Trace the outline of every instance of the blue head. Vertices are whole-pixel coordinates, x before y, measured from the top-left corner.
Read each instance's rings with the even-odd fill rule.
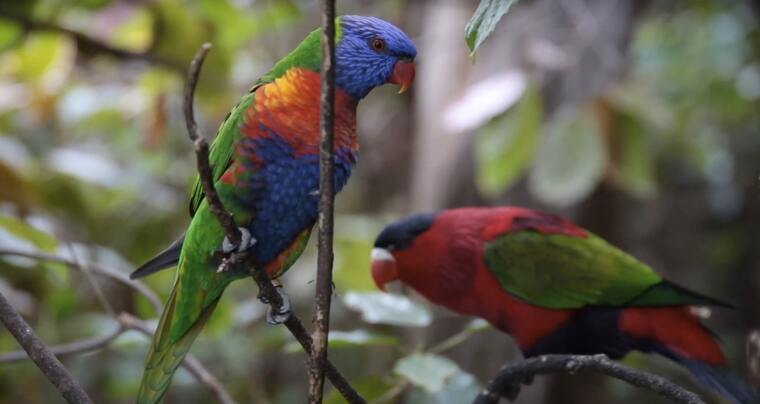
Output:
[[[341,36],[336,49],[336,84],[354,98],[358,100],[366,96],[374,87],[387,83],[394,83],[401,86],[401,92],[405,91],[411,84],[414,78],[414,66],[413,61],[416,55],[416,47],[409,37],[397,27],[379,18],[350,15],[340,17],[340,28]]]

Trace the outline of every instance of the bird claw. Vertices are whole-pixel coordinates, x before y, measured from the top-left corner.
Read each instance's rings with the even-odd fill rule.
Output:
[[[247,250],[256,244],[257,240],[251,236],[250,232],[245,227],[239,227],[238,229],[241,234],[241,239],[239,244],[235,244],[230,241],[227,236],[225,236],[222,245],[222,252],[227,255],[236,252],[241,253]]]
[[[274,325],[282,324],[290,318],[291,314],[291,304],[289,298],[285,293],[281,286],[277,285],[275,289],[281,298],[282,303],[279,310],[275,311],[271,305],[267,310],[267,324]],[[260,295],[259,298],[262,302],[269,304],[268,299],[267,299]]]

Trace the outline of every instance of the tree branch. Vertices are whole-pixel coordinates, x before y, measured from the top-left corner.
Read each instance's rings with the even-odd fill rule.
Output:
[[[184,67],[176,62],[147,52],[139,52],[118,48],[90,37],[80,32],[69,29],[51,22],[39,21],[31,19],[26,16],[10,12],[7,10],[0,10],[0,18],[4,18],[17,23],[26,31],[34,30],[39,31],[49,31],[64,34],[74,39],[77,43],[78,48],[92,51],[111,56],[117,59],[126,60],[141,61],[165,67],[178,73],[183,71]]]
[[[318,225],[318,264],[315,291],[315,303],[313,345],[309,366],[309,404],[321,404],[323,395],[325,371],[327,357],[332,287],[334,204],[334,146],[333,137],[334,125],[335,59],[335,0],[322,0],[322,35],[321,39],[322,51],[320,117],[320,131],[321,137],[319,161],[320,173],[320,191]]]
[[[240,233],[230,215],[225,209],[215,190],[212,172],[208,158],[208,146],[204,136],[199,133],[194,117],[193,110],[194,93],[202,63],[211,45],[204,44],[196,54],[190,67],[184,93],[184,108],[186,124],[189,136],[196,146],[196,152],[199,178],[202,184],[210,208],[224,228],[227,239],[234,243],[240,241]],[[220,266],[220,270],[233,263],[242,265],[249,268],[249,272],[260,289],[259,297],[268,302],[274,311],[279,311],[282,306],[282,299],[268,275],[265,271],[255,267],[252,255],[248,249],[240,253],[234,253],[229,260],[224,260]],[[345,378],[330,362],[325,361],[325,374],[335,387],[349,403],[366,403],[357,393]],[[312,352],[313,342],[311,337],[297,316],[293,312],[284,324],[308,354]]]
[[[126,330],[121,324],[110,333],[81,340],[49,347],[50,351],[56,356],[61,357],[70,356],[95,351],[106,347],[114,340],[124,333]],[[29,358],[25,351],[17,351],[5,353],[0,355],[0,363],[10,363],[23,361]]]
[[[91,399],[63,365],[35,334],[29,325],[14,309],[1,293],[0,295],[0,320],[15,338],[46,377],[69,403],[92,403]]]
[[[130,279],[129,276],[117,270],[101,266],[97,264],[91,264],[86,267],[93,273],[107,277],[116,281],[132,289],[147,299],[155,310],[156,314],[160,314],[162,310],[162,305],[157,295],[140,281]],[[45,261],[61,263],[72,269],[82,272],[86,270],[84,266],[73,260],[55,255],[38,252],[30,252],[2,249],[0,249],[0,255],[9,255],[23,257],[31,259]]]
[[[184,359],[181,365],[187,370],[200,382],[205,385],[213,391],[219,401],[224,404],[237,404],[216,377],[211,373],[192,355],[188,354]],[[121,325],[128,329],[139,331],[150,338],[154,337],[154,331],[139,319],[127,313],[121,313],[118,319]]]
[[[702,400],[695,394],[657,375],[626,367],[610,359],[604,354],[590,356],[576,355],[547,355],[525,359],[517,363],[507,364],[502,367],[494,378],[490,380],[487,386],[474,400],[474,404],[496,404],[511,389],[519,385],[520,381],[527,379],[537,374],[554,373],[568,373],[573,374],[581,370],[592,370],[627,382],[637,387],[646,389],[668,398],[674,402],[686,404],[705,404]]]
[[[183,107],[188,135],[194,144],[197,162],[197,168],[201,179],[210,179],[206,181],[201,181],[205,196],[208,201],[209,208],[223,227],[230,242],[234,245],[238,245],[241,240],[241,235],[231,215],[224,208],[213,183],[213,172],[209,160],[209,147],[206,138],[200,134],[194,116],[193,104],[195,87],[197,83],[202,65],[208,52],[211,48],[211,43],[204,43],[192,60],[185,85]]]
[[[152,339],[154,332],[144,322],[128,313],[122,312],[116,318],[119,326],[109,333],[65,344],[57,345],[49,348],[52,353],[58,356],[68,356],[90,352],[105,348],[113,341],[128,330],[136,330]],[[62,263],[73,269],[83,272],[88,271],[105,276],[120,282],[131,288],[148,299],[153,305],[157,314],[161,314],[161,305],[156,295],[142,283],[131,279],[124,274],[116,270],[96,265],[90,265],[85,268],[84,264],[58,256],[41,253],[35,253],[10,250],[0,250],[0,255],[8,255],[19,256],[38,260]],[[191,355],[187,355],[181,365],[187,370],[202,384],[208,387],[222,404],[237,404],[218,380],[195,358]],[[0,363],[11,363],[29,358],[25,351],[16,351],[0,355]]]

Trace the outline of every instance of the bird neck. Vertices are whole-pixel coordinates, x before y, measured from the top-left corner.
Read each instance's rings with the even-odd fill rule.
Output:
[[[318,153],[320,141],[320,80],[319,73],[308,69],[298,68],[290,68],[279,77],[257,89],[254,107],[249,109],[243,133],[252,138],[279,136],[291,147],[296,156]],[[357,102],[340,88],[336,88],[334,101],[333,142],[336,153],[355,152],[358,148],[356,132],[356,116]]]

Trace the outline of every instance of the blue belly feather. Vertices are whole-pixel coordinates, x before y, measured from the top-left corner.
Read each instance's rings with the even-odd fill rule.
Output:
[[[315,153],[295,157],[291,146],[277,135],[253,139],[246,139],[244,147],[255,154],[260,162],[244,161],[245,165],[258,165],[245,172],[252,173],[241,180],[239,200],[246,206],[250,207],[254,216],[248,227],[251,234],[258,242],[254,247],[254,254],[258,264],[265,265],[279,256],[281,252],[288,248],[302,231],[314,225],[318,217],[319,161],[318,149]],[[355,152],[346,148],[336,150],[335,160],[334,181],[335,193],[339,192],[347,182],[352,166],[356,159]]]

